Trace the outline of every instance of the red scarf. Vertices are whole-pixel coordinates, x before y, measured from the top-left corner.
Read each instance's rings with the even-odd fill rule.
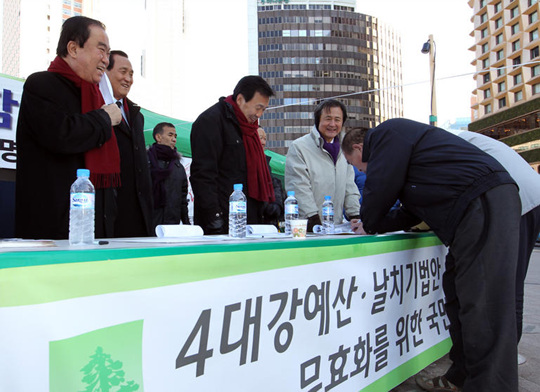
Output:
[[[93,184],[96,188],[120,187],[120,156],[114,129],[112,129],[111,138],[100,147],[90,150],[85,153],[85,162],[86,168],[90,170],[91,177],[90,178]],[[98,84],[89,83],[78,76],[64,60],[57,56],[49,67],[47,71],[57,73],[71,81],[81,90],[81,114],[100,109],[105,103],[99,89]]]
[[[228,96],[224,101],[230,104],[234,110],[237,119],[242,133],[243,141],[246,153],[247,179],[248,195],[252,198],[261,201],[271,202],[275,200],[273,185],[265,155],[257,131],[258,127],[258,123],[249,123],[245,116],[238,105],[232,98],[232,96]]]

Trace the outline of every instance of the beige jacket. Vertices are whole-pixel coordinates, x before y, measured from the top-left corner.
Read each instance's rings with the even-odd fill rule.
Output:
[[[334,206],[334,224],[342,224],[344,206],[347,216],[358,216],[360,209],[359,201],[360,197],[359,191],[354,181],[354,171],[352,166],[348,164],[341,150],[340,150],[335,166],[331,155],[323,149],[324,141],[315,125],[309,134],[297,139],[291,144],[286,158],[285,173],[285,186],[287,191],[294,191],[299,207],[299,217],[308,218],[318,213],[322,221],[322,205],[324,201],[324,196],[331,196]]]

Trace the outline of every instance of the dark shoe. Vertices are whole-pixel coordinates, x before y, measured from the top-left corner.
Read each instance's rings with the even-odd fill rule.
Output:
[[[421,375],[417,375],[415,379],[416,383],[423,389],[429,392],[460,392],[461,388],[458,387],[450,382],[443,376],[435,377],[431,379]]]

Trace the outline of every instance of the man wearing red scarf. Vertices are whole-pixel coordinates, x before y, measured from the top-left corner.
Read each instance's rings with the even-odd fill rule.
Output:
[[[239,81],[230,97],[223,97],[214,105],[202,113],[192,125],[191,138],[192,161],[190,179],[194,195],[194,223],[201,226],[206,234],[226,234],[228,230],[228,199],[233,190],[233,185],[239,183],[243,184],[243,191],[247,198],[247,222],[253,224],[262,223],[262,210],[265,202],[274,201],[274,193],[272,182],[263,150],[257,132],[259,119],[269,104],[269,98],[275,94],[266,81],[258,76],[246,76]]]
[[[17,153],[15,234],[22,238],[68,239],[68,231],[70,186],[75,181],[77,168],[88,168],[91,173],[91,179],[96,188],[96,217],[95,234],[97,238],[106,236],[105,226],[110,206],[105,200],[120,184],[120,159],[116,139],[112,127],[120,123],[122,116],[119,108],[115,105],[105,105],[97,86],[109,63],[109,41],[103,24],[95,19],[79,16],[65,20],[57,47],[57,56],[47,71],[30,75],[24,85],[17,127]]]

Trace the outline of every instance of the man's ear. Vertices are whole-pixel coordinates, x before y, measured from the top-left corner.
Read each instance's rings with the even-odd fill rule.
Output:
[[[79,48],[79,45],[74,41],[69,41],[67,45],[67,49],[68,55],[74,58],[78,57],[77,56],[77,52]]]
[[[363,143],[356,143],[358,144],[353,144],[352,146],[353,150],[357,150],[360,151],[361,154],[363,150]]]
[[[238,106],[239,106],[243,105],[246,101],[244,96],[240,93],[237,95],[236,102]]]
[[[158,144],[160,144],[162,140],[162,134],[158,133],[155,135],[155,139]]]

